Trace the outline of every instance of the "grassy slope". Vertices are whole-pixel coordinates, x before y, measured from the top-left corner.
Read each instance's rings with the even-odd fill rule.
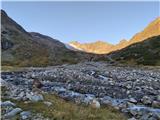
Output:
[[[68,63],[76,63],[84,60],[84,59],[88,54],[77,52],[71,51],[65,48],[65,46],[61,43],[53,39],[46,37],[48,36],[41,35],[40,38],[33,37],[30,33],[26,32],[23,28],[8,16],[5,12],[1,10],[1,19],[2,17],[1,23],[2,27],[1,34],[2,41],[1,39],[2,47],[2,65],[5,66],[45,66],[61,64]],[[10,47],[9,44],[13,44]]]
[[[9,39],[14,45],[13,47],[6,50],[3,50],[2,48],[2,66],[10,66],[25,67],[34,66],[34,67],[55,65],[66,64],[73,64],[84,61],[88,61],[92,57],[96,58],[97,61],[99,59],[98,55],[91,54],[82,52],[77,52],[69,50],[64,47],[50,48],[51,47],[45,44],[34,40],[26,35],[20,34],[19,32],[15,31],[10,31],[11,35],[9,35]],[[4,42],[7,40],[5,35],[3,36],[2,37],[2,42]]]
[[[95,109],[87,106],[77,105],[73,103],[65,101],[62,99],[52,94],[46,94],[45,96],[45,100],[48,101],[52,102],[53,104],[52,106],[48,107],[42,102],[32,103],[25,103],[21,101],[10,100],[16,103],[18,107],[22,108],[24,110],[31,110],[33,114],[34,113],[40,113],[45,117],[50,118],[53,120],[127,120],[127,117],[125,116],[121,113],[113,108],[108,106],[100,108],[101,109]],[[18,118],[18,116],[15,117]]]
[[[136,43],[125,48],[118,51],[113,52],[108,55],[111,56],[113,60],[120,61],[122,63],[144,65],[160,65],[160,36],[156,36],[154,37],[148,38],[148,39],[142,42]]]

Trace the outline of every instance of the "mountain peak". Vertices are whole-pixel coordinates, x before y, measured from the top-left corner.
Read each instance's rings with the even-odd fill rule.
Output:
[[[76,41],[77,42],[72,42],[71,46],[72,45],[74,45],[74,47],[85,50],[87,52],[91,52],[99,54],[106,53],[107,53],[121,49],[137,42],[140,42],[146,40],[148,38],[155,36],[160,35],[160,17],[158,17],[149,24],[148,25],[144,30],[134,35],[131,40],[127,41],[126,39],[122,39],[118,44],[114,45],[111,44],[103,41],[98,40],[98,41],[91,43],[86,43],[82,44]]]
[[[129,42],[125,39],[121,39],[123,40],[120,40],[119,44]]]
[[[1,10],[1,17],[3,15],[7,16],[7,14],[2,8]]]
[[[131,40],[130,39],[130,44],[137,43],[135,42],[140,42],[148,38],[155,36],[160,35],[160,28],[159,30],[160,26],[160,17],[159,17],[154,20],[149,24],[148,25],[144,30],[140,32],[133,36]]]

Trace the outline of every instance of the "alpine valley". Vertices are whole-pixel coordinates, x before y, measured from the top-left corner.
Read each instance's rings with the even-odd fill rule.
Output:
[[[115,45],[101,41],[98,41],[94,43],[88,43],[82,44],[78,42],[70,42],[69,44],[65,44],[55,39],[37,32],[28,32],[21,26],[8,16],[4,10],[1,10],[1,92],[1,119],[4,120],[160,120],[160,40],[160,18],[158,18],[149,24],[143,31],[138,33],[129,40],[121,40],[119,44]]]

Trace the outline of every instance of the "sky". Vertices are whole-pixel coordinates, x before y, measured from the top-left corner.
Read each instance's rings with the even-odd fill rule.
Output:
[[[97,2],[99,1],[91,2],[86,2],[82,1],[76,2],[72,1],[68,2],[64,1],[59,2],[55,1],[51,1],[45,2],[47,1],[37,2],[33,1],[23,2],[11,2],[3,1],[1,7],[6,11],[8,15],[18,23],[26,30],[30,32],[38,32],[42,34],[47,35],[54,38],[59,40],[65,43],[69,43],[71,41],[78,41],[84,43],[94,42],[99,40],[114,44],[117,44],[120,40],[125,39],[129,40],[134,35],[138,32],[142,31],[149,23],[157,18],[160,14],[159,5],[158,1],[150,2],[145,1],[141,2],[131,1],[133,2],[125,1],[121,2],[115,1],[113,2],[109,1],[105,1]]]

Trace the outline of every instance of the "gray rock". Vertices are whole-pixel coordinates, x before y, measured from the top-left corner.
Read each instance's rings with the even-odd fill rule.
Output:
[[[10,106],[16,106],[15,103],[14,103],[10,101],[4,101],[6,102],[1,102],[1,107]]]
[[[21,98],[23,98],[25,96],[25,92],[23,90],[18,96]]]
[[[0,83],[0,87],[1,86],[9,87],[9,82],[8,84],[5,80],[1,79]]]
[[[158,101],[153,101],[152,103],[152,107],[160,108],[160,102]]]
[[[31,117],[31,112],[29,111],[24,111],[20,113],[21,119],[25,120]]]
[[[137,103],[137,100],[135,98],[131,98],[130,97],[129,102],[136,103]]]
[[[160,95],[158,95],[157,98],[158,101],[160,101]]]
[[[152,103],[152,99],[150,97],[146,96],[144,96],[141,100],[145,105],[150,104]]]
[[[4,118],[12,118],[13,117],[22,111],[22,109],[20,108],[17,108],[13,109],[13,110],[9,112],[4,115]]]
[[[26,97],[33,102],[43,101],[44,98],[43,97],[41,94],[36,94],[32,93],[28,94],[30,93],[26,93]]]
[[[130,107],[136,106],[135,105],[135,104],[130,102],[127,102],[127,106]]]
[[[129,83],[126,87],[127,89],[131,89],[132,87]]]
[[[26,102],[39,101],[39,99],[42,99],[41,95],[30,92],[32,88],[32,84],[33,80],[31,78],[32,75],[36,75],[33,77],[41,78],[44,80],[40,80],[43,84],[42,91],[47,92],[53,92],[60,97],[66,100],[69,100],[81,104],[86,103],[90,104],[93,99],[97,98],[101,105],[105,104],[110,105],[114,107],[119,109],[127,114],[129,112],[128,107],[135,108],[131,110],[131,111],[135,118],[139,120],[142,116],[145,118],[144,114],[152,113],[153,115],[148,118],[156,118],[153,113],[157,112],[158,115],[160,110],[154,110],[157,108],[159,109],[160,96],[158,96],[160,93],[160,69],[154,68],[142,68],[144,67],[139,68],[127,66],[114,66],[109,64],[96,62],[89,62],[83,63],[73,65],[57,66],[52,67],[48,68],[32,68],[32,70],[24,73],[12,73],[10,72],[6,73],[2,73],[2,76],[7,83],[16,86],[12,88],[10,94],[6,94],[11,98],[18,98],[16,99],[22,98],[30,101],[24,101]],[[86,96],[86,94],[93,94],[94,97],[90,96]],[[27,95],[24,95],[22,91],[27,92]],[[103,76],[108,78],[103,80]],[[114,75],[117,79],[114,79],[113,76]],[[136,107],[139,105],[144,107]],[[146,107],[151,105],[153,107]],[[25,81],[32,80],[29,82]]]
[[[84,103],[89,104],[95,97],[95,96],[90,94],[86,94],[84,99]]]

